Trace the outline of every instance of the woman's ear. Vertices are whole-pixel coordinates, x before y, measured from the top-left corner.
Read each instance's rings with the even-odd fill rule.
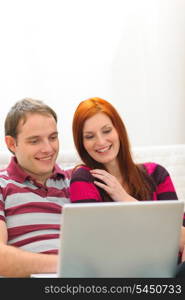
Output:
[[[14,138],[11,136],[5,136],[5,141],[8,149],[13,153],[15,153],[16,147],[16,142],[15,138]]]

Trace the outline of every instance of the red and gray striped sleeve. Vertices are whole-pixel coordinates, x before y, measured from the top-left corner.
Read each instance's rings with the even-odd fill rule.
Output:
[[[0,187],[0,220],[1,220],[5,221],[4,208],[4,203],[2,194],[1,189]]]

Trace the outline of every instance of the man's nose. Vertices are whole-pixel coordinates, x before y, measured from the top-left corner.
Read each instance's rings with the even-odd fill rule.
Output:
[[[49,140],[44,140],[46,141],[43,141],[42,147],[42,151],[45,152],[50,152],[52,150],[52,146]]]

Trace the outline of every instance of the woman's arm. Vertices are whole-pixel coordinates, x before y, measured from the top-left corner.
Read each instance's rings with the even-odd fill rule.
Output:
[[[163,166],[154,164],[155,166],[152,171],[151,174],[155,183],[156,183],[156,190],[155,192],[157,200],[178,200],[177,194],[172,180],[169,173],[168,172]],[[185,244],[185,214],[184,217],[182,221],[181,235],[180,242],[180,252],[182,252],[184,248]],[[150,169],[151,167],[152,163],[151,165],[150,163]]]
[[[158,164],[154,163],[145,163],[144,166],[145,167],[148,174],[151,178],[153,183],[154,183],[153,200],[176,200],[178,199],[176,191],[172,180],[168,171],[162,166]]]

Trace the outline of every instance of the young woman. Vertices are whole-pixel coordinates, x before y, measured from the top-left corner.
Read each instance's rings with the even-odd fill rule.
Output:
[[[70,190],[72,202],[107,201],[127,201],[150,200],[178,199],[171,179],[166,169],[155,163],[135,164],[132,158],[126,129],[118,113],[110,103],[100,98],[90,98],[80,103],[75,112],[73,120],[73,134],[75,146],[84,165],[77,167],[73,173]]]
[[[137,164],[133,161],[129,145],[129,141],[124,123],[116,110],[110,103],[100,98],[90,98],[80,103],[75,112],[73,120],[73,132],[74,142],[79,155],[84,164],[75,168],[71,178],[70,191],[70,196],[71,202],[91,202],[114,201],[133,201],[156,200],[170,200],[177,199],[177,195],[173,183],[167,170],[162,166],[154,162],[148,162],[141,164]],[[181,251],[185,243],[185,227],[182,228]]]

